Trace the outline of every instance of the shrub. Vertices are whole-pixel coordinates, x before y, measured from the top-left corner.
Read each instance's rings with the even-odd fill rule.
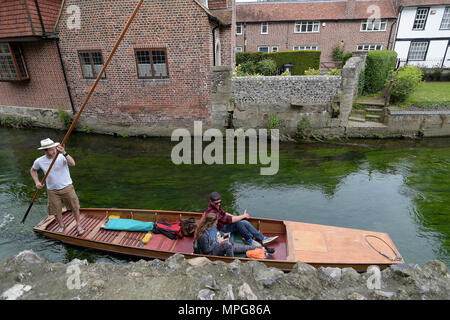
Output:
[[[352,56],[353,55],[352,52],[347,52],[349,53],[344,54],[342,60],[342,67],[344,66],[348,59],[350,59]]]
[[[327,72],[326,71],[325,75],[339,75],[341,74],[341,70],[337,69],[338,68],[335,68],[331,69]]]
[[[316,69],[310,68],[306,70],[305,70],[304,74],[307,75],[320,75],[320,69]]]
[[[397,52],[390,50],[376,50],[372,51],[369,51],[367,57],[365,67],[365,73],[364,77],[365,81],[364,88],[364,94],[371,94],[376,93],[380,91],[385,87],[387,79],[389,79],[392,73],[395,68],[397,61]]]
[[[264,59],[256,64],[256,73],[259,73],[265,76],[273,76],[277,74],[277,66],[275,62],[273,60],[269,59]]]
[[[291,76],[291,72],[288,70],[284,71],[281,75],[282,76]]]
[[[252,61],[248,61],[239,65],[240,69],[240,72],[244,75],[248,75],[256,73],[256,64]]]
[[[405,101],[408,96],[415,90],[422,80],[423,73],[417,66],[409,65],[405,65],[398,70],[394,78],[391,89],[390,102],[396,103]]]
[[[16,117],[10,116],[0,116],[0,127],[15,128],[28,128],[32,127],[32,122],[29,120],[25,118]]]
[[[288,64],[292,64],[293,66],[292,75],[303,75],[305,70],[311,68],[318,69],[320,66],[320,58],[321,52],[314,50],[304,50],[300,51],[285,51],[269,53],[257,52],[242,52],[236,53],[236,64],[241,65],[247,62],[252,62],[255,64],[263,60],[269,59],[274,61],[276,65],[277,71],[283,70],[283,65]]]
[[[342,47],[341,46],[337,46],[332,49],[332,60],[336,62],[341,62],[343,61],[344,51]]]

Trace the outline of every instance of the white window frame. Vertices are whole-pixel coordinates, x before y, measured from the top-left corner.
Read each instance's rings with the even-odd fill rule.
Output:
[[[440,30],[449,30],[450,28],[450,7],[445,7],[443,15],[440,26]]]
[[[416,11],[415,20],[414,18],[413,26],[412,30],[416,31],[414,30],[420,31],[425,30],[426,24],[430,9],[429,7],[418,7]],[[417,22],[417,25],[418,23],[420,27],[415,27]]]
[[[238,46],[239,47],[235,47],[235,52],[242,52],[242,47]]]
[[[261,34],[268,34],[269,30],[268,32],[268,22],[262,22],[261,25]],[[265,32],[263,31],[265,26],[266,30]]]
[[[242,35],[242,23],[236,23],[236,35]],[[238,26],[240,30],[240,32],[238,32],[238,31]]]
[[[366,19],[368,20],[364,20],[361,22],[360,31],[363,32],[385,32],[387,28],[387,19]]]
[[[425,61],[426,59],[427,54],[429,45],[429,42],[427,41],[413,41],[410,43],[410,47],[408,53],[408,61]],[[413,46],[413,45],[416,46],[421,45],[423,49],[424,48],[423,52],[421,52],[419,53],[423,53],[423,57],[415,57],[411,58],[411,55],[418,55],[418,53],[416,52],[412,52]],[[423,44],[426,44],[424,47]]]
[[[382,44],[358,44],[357,47],[356,51],[369,51],[378,50],[382,50]]]
[[[300,45],[298,46],[294,46],[293,49],[295,51],[312,50],[316,51],[318,50],[318,46],[316,45]]]
[[[320,33],[320,21],[296,21],[294,25],[294,33]],[[304,26],[306,27],[306,31],[302,31],[302,27]],[[307,30],[310,25],[312,30],[313,31],[309,31]],[[314,31],[315,27],[317,27],[316,29],[318,30]]]
[[[269,53],[270,51],[270,46],[258,46],[258,52],[265,52]],[[262,48],[267,48],[267,51],[263,51],[259,50]]]
[[[278,46],[271,46],[271,52],[278,52]]]

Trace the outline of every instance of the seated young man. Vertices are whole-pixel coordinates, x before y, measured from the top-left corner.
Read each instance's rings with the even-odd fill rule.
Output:
[[[243,238],[244,242],[248,245],[254,245],[256,241],[265,246],[274,241],[278,238],[278,236],[270,237],[266,237],[253,227],[254,226],[245,219],[250,217],[246,210],[245,210],[243,215],[237,216],[232,215],[228,213],[221,209],[221,202],[222,202],[220,194],[216,192],[212,192],[210,195],[210,200],[209,205],[204,214],[201,219],[203,219],[205,215],[212,212],[218,214],[218,220],[217,227],[218,231],[225,233],[229,233],[238,232]]]

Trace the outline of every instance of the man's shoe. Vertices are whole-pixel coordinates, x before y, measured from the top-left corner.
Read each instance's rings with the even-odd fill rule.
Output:
[[[275,248],[265,248],[267,252],[267,253],[272,254],[275,252]]]
[[[263,241],[262,242],[262,243],[264,246],[268,244],[273,242],[274,241],[278,239],[278,236],[274,236],[272,237],[264,237]]]
[[[257,241],[251,238],[249,240],[245,240],[243,237],[242,240],[244,243],[245,244],[251,246],[262,247],[262,245]]]

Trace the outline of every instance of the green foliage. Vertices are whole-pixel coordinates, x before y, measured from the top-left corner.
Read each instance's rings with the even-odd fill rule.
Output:
[[[268,59],[272,60],[276,63],[277,70],[283,70],[283,65],[288,64],[292,64],[293,66],[292,75],[303,75],[305,70],[310,68],[317,69],[320,67],[320,58],[321,52],[316,50],[304,50],[300,51],[283,51],[270,53],[256,52],[240,52],[236,54],[236,64],[241,65],[244,63],[251,61],[255,64],[263,60]]]
[[[256,73],[259,73],[265,76],[273,76],[277,74],[278,73],[277,68],[276,62],[270,59],[265,59],[260,61],[256,64]]]
[[[405,101],[408,96],[415,90],[422,80],[423,74],[421,70],[416,66],[410,65],[406,65],[400,68],[399,68],[395,76],[391,89],[391,93],[390,98],[391,102],[396,103]]]
[[[291,76],[291,72],[288,70],[284,71],[282,74],[281,72],[281,76]]]
[[[269,118],[268,122],[268,126],[269,130],[276,129],[280,129],[282,125],[282,121],[275,115],[273,115]]]
[[[91,129],[86,125],[84,126],[79,130],[85,133],[91,133]]]
[[[370,94],[375,93],[381,91],[385,87],[387,79],[390,79],[392,73],[395,68],[397,61],[397,52],[390,50],[375,50],[373,51],[369,51],[367,57],[365,66],[364,85],[364,94]]]
[[[348,59],[350,59],[352,56],[353,55],[352,52],[347,52],[349,53],[344,54],[342,60],[342,67],[344,66]]]
[[[0,119],[0,127],[17,128],[28,128],[32,127],[32,122],[29,120],[24,118],[8,116],[1,116]]]
[[[297,131],[296,133],[298,138],[300,138],[304,139],[310,137],[312,134],[312,127],[310,122],[308,118],[307,117],[303,117],[297,126]]]
[[[65,128],[67,129],[71,126],[72,122],[73,121],[71,116],[66,111],[62,109],[58,109],[57,112],[59,118],[62,123],[63,123],[64,127]]]
[[[365,70],[363,67],[360,72],[358,82],[358,96],[362,96],[364,92],[365,82]]]
[[[320,69],[316,69],[310,68],[304,71],[305,76],[306,75],[320,75]]]
[[[337,46],[332,49],[332,60],[336,62],[341,62],[343,61],[344,51],[342,47],[341,46]]]
[[[341,70],[337,69],[338,68],[335,68],[331,69],[327,72],[326,71],[325,75],[339,75],[341,74]]]

